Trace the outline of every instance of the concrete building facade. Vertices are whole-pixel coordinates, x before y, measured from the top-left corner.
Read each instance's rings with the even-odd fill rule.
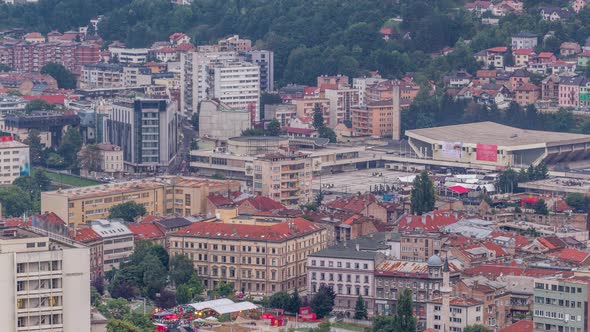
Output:
[[[577,332],[588,331],[590,317],[588,314],[588,306],[589,300],[588,285],[590,280],[586,278],[577,279],[574,277],[569,279],[535,279],[533,313],[534,331],[552,331]]]
[[[203,137],[209,137],[221,139],[226,139],[232,137],[240,136],[243,131],[251,128],[251,113],[246,109],[234,108],[227,104],[214,100],[204,100],[200,103],[199,116],[199,135]]]
[[[351,120],[351,109],[359,104],[359,93],[357,89],[351,88],[346,88],[333,89],[325,89],[325,98],[329,100],[330,106],[330,117],[329,126],[332,128],[339,124],[347,122]]]
[[[0,137],[0,184],[10,184],[20,176],[25,176],[30,174],[30,157],[29,146],[20,142],[15,141],[9,136]]]
[[[103,264],[104,272],[120,268],[120,264],[128,261],[134,250],[134,235],[124,224],[118,221],[101,219],[92,221],[91,226],[92,230],[98,234],[102,238],[103,246]]]

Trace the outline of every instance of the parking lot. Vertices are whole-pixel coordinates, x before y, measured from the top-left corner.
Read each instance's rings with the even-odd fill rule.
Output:
[[[325,175],[321,175],[321,182],[324,191],[340,195],[347,194],[354,194],[359,192],[363,193],[369,191],[369,186],[373,187],[380,184],[386,184],[391,186],[399,179],[397,178],[415,174],[406,172],[396,171],[381,168],[377,169],[370,169]],[[313,179],[313,190],[320,190],[320,177],[318,176]],[[375,175],[374,173],[379,173],[379,175]]]

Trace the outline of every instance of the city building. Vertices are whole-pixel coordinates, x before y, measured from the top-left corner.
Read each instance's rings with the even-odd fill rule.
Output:
[[[400,259],[406,261],[425,262],[434,255],[438,255],[441,253],[442,245],[442,234],[435,232],[428,232],[415,229],[416,230],[400,232]]]
[[[325,89],[325,98],[329,100],[330,107],[329,122],[329,126],[331,127],[351,121],[351,109],[359,105],[359,93],[357,89],[351,88],[338,88],[334,89]]]
[[[187,177],[162,176],[154,178],[79,188],[42,192],[41,197],[41,210],[54,212],[69,225],[75,225],[84,224],[91,220],[107,218],[111,207],[124,202],[133,201],[146,207],[147,214],[159,216],[174,215],[190,216],[206,213],[206,198],[211,193],[223,193],[240,191],[241,187],[239,181],[218,181]]]
[[[322,285],[332,288],[335,295],[333,314],[343,314],[347,317],[353,317],[357,296],[362,296],[370,317],[374,314],[375,280],[375,268],[384,260],[384,255],[378,252],[360,251],[360,247],[352,245],[328,248],[308,255],[307,262],[307,282],[308,296],[313,296]]]
[[[251,50],[249,51],[240,52],[240,55],[244,61],[254,64],[258,65],[260,69],[260,90],[266,92],[274,92],[274,54],[272,51],[260,50]]]
[[[393,109],[394,105],[391,99],[390,100],[376,101],[369,101],[365,107],[356,107],[351,109],[351,119],[353,134],[356,136],[370,136],[374,138],[392,137],[393,131]]]
[[[124,158],[122,149],[118,146],[111,144],[102,144],[96,144],[100,151],[101,165],[101,170],[106,173],[110,174],[112,176],[116,175],[124,171]]]
[[[113,269],[119,269],[121,263],[127,262],[132,254],[134,249],[134,235],[121,221],[98,219],[100,220],[93,220],[90,225],[93,231],[99,235],[102,239],[103,247],[103,269],[105,273]]]
[[[31,72],[39,72],[47,63],[59,63],[71,71],[78,71],[81,66],[98,62],[100,49],[99,45],[68,42],[49,42],[29,43],[22,41],[15,42],[10,41],[0,45],[0,64],[4,64],[18,71]]]
[[[290,292],[297,288],[299,292],[305,294],[307,285],[307,256],[326,247],[326,229],[302,218],[298,218],[270,225],[254,225],[213,222],[194,223],[168,236],[170,246],[169,251],[171,256],[182,254],[187,255],[193,260],[196,272],[202,280],[207,290],[212,290],[220,282],[232,282],[236,291],[240,290],[247,294],[255,296],[269,296],[277,292],[284,291]]]
[[[103,143],[118,145],[122,149],[125,167],[125,171],[132,172],[159,172],[166,169],[175,160],[178,148],[178,117],[176,113],[176,103],[163,99],[149,99],[130,96],[116,98],[110,116],[104,119],[103,127],[104,131]]]
[[[208,137],[220,139],[225,139],[240,136],[243,131],[251,128],[252,121],[250,112],[246,109],[234,108],[222,102],[215,100],[204,100],[200,102],[199,117],[199,135],[203,137]]]
[[[53,147],[57,148],[61,142],[61,139],[68,126],[76,126],[80,124],[80,117],[72,112],[36,111],[34,111],[28,114],[22,113],[8,115],[0,119],[0,131],[7,133],[11,135],[21,142],[27,139],[30,129],[37,129],[40,133],[41,143],[47,147]]]
[[[89,249],[70,240],[57,241],[51,236],[41,235],[29,230],[7,227],[3,222],[0,231],[0,268],[2,275],[0,286],[4,294],[0,299],[0,309],[2,313],[2,330],[9,331],[90,331],[90,288]]]
[[[450,331],[455,332],[463,331],[467,326],[476,324],[483,325],[483,302],[481,301],[469,298],[453,297],[449,301],[449,310],[451,311],[445,313],[442,308],[442,298],[432,300],[427,303],[427,328],[440,332]],[[445,317],[448,317],[448,324],[445,323]]]
[[[251,40],[247,39],[240,39],[239,35],[233,35],[233,36],[223,39],[218,42],[218,49],[223,52],[224,51],[249,51],[252,49],[252,45]]]
[[[513,89],[515,95],[515,99],[518,104],[522,106],[533,104],[539,99],[541,95],[541,91],[540,87],[530,83],[527,83],[519,85]]]
[[[254,159],[253,164],[254,169],[253,182],[253,192],[273,199],[286,206],[295,206],[301,204],[305,204],[311,201],[313,197],[312,188],[312,161],[307,155],[299,153],[274,153],[262,155]]]
[[[7,115],[7,114],[23,112],[28,102],[20,97],[8,95],[0,95],[0,117]]]
[[[526,32],[521,32],[516,34],[511,37],[511,45],[513,50],[524,49],[533,49],[537,46],[538,40],[538,35]]]
[[[365,96],[367,87],[387,80],[379,76],[375,76],[377,77],[371,77],[353,78],[353,88],[357,89],[359,94],[359,106],[365,106],[366,104],[366,98]]]
[[[291,100],[291,104],[295,105],[296,109],[296,116],[301,118],[302,117],[313,117],[316,107],[319,107],[322,113],[324,120],[325,125],[330,125],[330,100],[325,98],[307,98],[305,99],[295,99]]]
[[[20,176],[25,176],[30,174],[30,159],[29,146],[20,142],[14,141],[11,136],[0,136],[0,184],[10,184]]]
[[[131,48],[113,47],[109,47],[108,52],[109,50],[111,58],[117,57],[119,63],[126,64],[142,64],[147,62],[148,55],[150,50],[146,48]]]
[[[90,281],[102,280],[104,277],[104,245],[102,237],[90,227],[85,227],[76,229],[73,237],[74,241],[81,243],[89,248]]]
[[[588,313],[588,287],[590,279],[583,277],[560,278],[556,277],[557,278],[535,279],[533,313],[534,331],[547,331],[580,332],[588,330],[590,317]]]
[[[288,104],[268,104],[264,106],[264,120],[269,121],[276,119],[281,125],[281,127],[287,126],[291,120],[297,117],[297,109],[296,105]]]
[[[588,81],[585,77],[581,76],[562,76],[559,83],[558,104],[559,107],[571,107],[576,108],[580,106],[580,91],[581,87],[585,85]]]

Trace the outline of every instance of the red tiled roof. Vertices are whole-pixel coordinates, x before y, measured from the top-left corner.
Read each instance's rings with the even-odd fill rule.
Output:
[[[520,276],[537,277],[548,276],[553,275],[559,272],[554,270],[537,268],[531,268],[510,266],[490,264],[484,264],[467,269],[464,272],[464,274],[470,276],[475,276],[479,275],[490,276],[495,279],[501,275],[509,275]]]
[[[270,226],[259,225],[231,224],[206,222],[194,223],[177,231],[175,234],[179,236],[193,236],[210,238],[231,239],[237,239],[257,241],[263,241],[280,242],[300,236],[309,234],[324,229],[319,225],[302,218],[295,218],[295,219]]]
[[[278,202],[270,198],[262,196],[257,196],[253,198],[247,198],[242,200],[237,203],[241,204],[245,202],[248,202],[255,208],[259,211],[266,211],[281,210],[285,209],[285,206]]]
[[[159,49],[158,49],[153,52],[158,53],[174,53],[178,51],[174,48],[170,47],[164,47]]]
[[[44,101],[52,105],[57,104],[63,105],[67,97],[65,95],[59,94],[61,95],[48,95],[28,96],[23,96],[23,99],[30,101],[39,99]]]
[[[502,53],[507,52],[508,48],[504,46],[501,46],[497,47],[490,48],[487,50],[491,52],[495,52]]]
[[[542,237],[537,239],[540,243],[548,249],[550,250],[561,249],[565,248],[565,243],[560,239],[556,236],[549,236],[547,237]]]
[[[39,215],[35,215],[36,218],[46,223],[57,225],[66,225],[65,221],[63,220],[53,212],[46,212],[43,214]]]
[[[184,33],[176,32],[169,36],[169,39],[173,40],[177,40],[186,36]]]
[[[497,74],[496,70],[478,70],[476,73],[476,77],[483,78],[483,77],[494,78],[498,75]]]
[[[526,237],[521,235],[513,234],[502,232],[495,231],[489,235],[493,238],[500,236],[508,237],[514,239],[515,241],[515,246],[516,248],[520,248],[527,245],[531,241]]]
[[[158,221],[163,219],[163,217],[151,215],[147,215],[143,217],[142,217],[137,221],[140,223],[151,223],[154,221]]]
[[[541,89],[537,86],[533,84],[526,83],[516,87],[514,90],[517,91],[534,91],[539,90]]]
[[[521,320],[511,325],[500,330],[498,331],[501,332],[533,332],[533,321],[531,320]]]
[[[101,239],[101,236],[97,233],[92,229],[92,228],[89,227],[85,228],[81,228],[76,230],[75,232],[74,239],[75,241],[84,243],[89,242],[95,241]]]
[[[20,218],[11,218],[9,219],[5,219],[6,226],[11,227],[23,227],[30,226],[32,222],[28,221],[24,221]]]
[[[579,263],[583,263],[587,261],[590,256],[589,252],[579,250],[577,249],[567,248],[548,255],[564,261]]]
[[[426,213],[421,216],[416,215],[404,214],[397,220],[398,228],[401,231],[407,230],[422,229],[426,231],[438,231],[441,227],[456,223],[461,218],[458,214],[452,211],[446,210],[438,210]]]
[[[490,241],[487,241],[483,243],[483,247],[484,246],[488,249],[495,252],[495,256],[497,257],[501,257],[508,256],[510,255],[499,245],[495,243]]]
[[[383,35],[391,35],[393,33],[391,28],[384,28],[380,30],[379,33]]]
[[[288,133],[301,134],[306,135],[310,135],[317,131],[314,129],[301,128],[289,127],[282,127],[282,130],[286,131]]]
[[[222,195],[215,194],[211,194],[207,197],[210,202],[217,207],[228,205],[231,205],[232,203],[228,198]]]
[[[529,48],[522,48],[524,49],[519,49],[513,50],[513,54],[516,55],[531,55],[535,53],[533,49]]]
[[[539,58],[550,58],[554,56],[555,55],[551,52],[540,52],[538,55]]]
[[[176,48],[177,51],[181,52],[185,52],[190,51],[196,48],[195,47],[195,46],[189,43],[181,43],[183,44],[179,44]]]
[[[30,32],[32,33],[27,33],[24,37],[25,39],[30,38],[43,38],[43,35],[41,33],[37,32]]]
[[[137,236],[138,239],[153,239],[164,238],[166,233],[156,225],[152,223],[143,223],[139,224],[131,223],[127,225],[127,226],[132,233]]]

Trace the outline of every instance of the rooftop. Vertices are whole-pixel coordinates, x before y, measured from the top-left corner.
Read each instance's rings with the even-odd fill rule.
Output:
[[[75,231],[74,240],[78,242],[85,243],[95,241],[103,238],[96,232],[91,228],[80,228]]]
[[[102,237],[104,238],[115,237],[125,235],[129,235],[133,234],[124,224],[118,221],[112,220],[111,221],[105,220],[94,220],[91,225],[92,229]]]
[[[324,228],[303,218],[297,218],[289,221],[269,226],[238,224],[231,224],[207,222],[194,223],[186,227],[181,229],[175,233],[178,236],[185,236],[206,238],[235,239],[258,241],[281,242],[319,231]]]
[[[477,143],[484,143],[495,144],[507,147],[515,147],[525,145],[538,144],[555,145],[564,143],[583,142],[590,142],[590,135],[543,131],[521,129],[500,124],[488,121],[464,124],[411,130],[406,131],[407,135],[413,138],[433,140],[433,141],[460,142],[476,144]]]
[[[150,223],[134,224],[132,223],[128,225],[129,230],[139,239],[154,239],[165,238],[165,234],[163,230],[156,224]]]
[[[387,260],[378,265],[375,270],[376,270],[375,275],[378,276],[385,276],[399,274],[428,274],[428,263],[426,262],[397,261],[393,260]],[[451,273],[458,272],[462,270],[462,265],[457,261],[449,261],[449,269]]]

